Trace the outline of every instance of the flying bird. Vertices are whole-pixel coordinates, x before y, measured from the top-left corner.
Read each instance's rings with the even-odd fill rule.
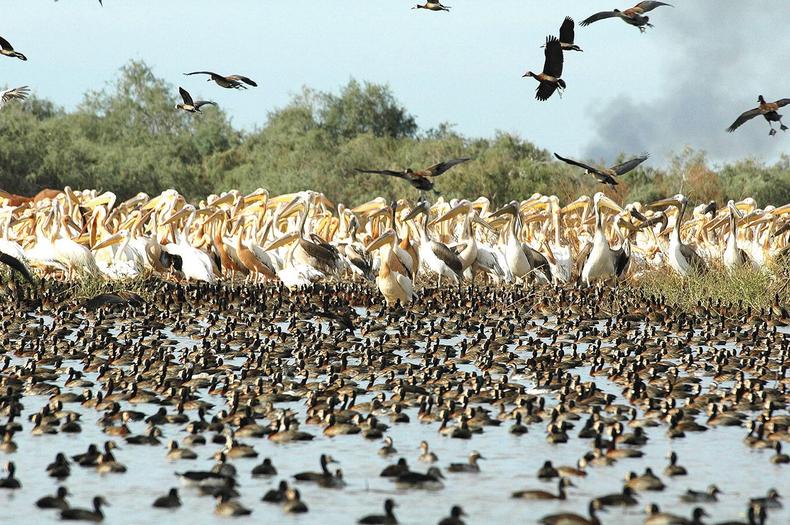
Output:
[[[189,93],[183,88],[179,86],[179,91],[184,103],[176,104],[175,109],[181,109],[185,111],[193,113],[200,112],[200,108],[205,105],[216,105],[216,103],[212,101],[194,101]]]
[[[19,52],[14,50],[12,46],[7,40],[0,36],[0,55],[17,58],[23,61],[28,61],[25,55]]]
[[[257,83],[245,76],[239,75],[234,75],[224,76],[213,72],[205,71],[194,71],[196,72],[184,73],[188,76],[190,75],[203,74],[211,76],[207,81],[213,81],[221,87],[231,89],[247,89],[246,85],[257,87]]]
[[[566,17],[561,25],[559,32],[559,38],[561,47],[563,51],[575,51],[584,52],[578,45],[574,44],[575,32],[574,27],[575,23],[572,17]]]
[[[433,1],[429,0],[425,2],[427,3],[421,5],[419,4],[411,9],[424,9],[434,11],[445,11],[449,12],[451,7],[442,5],[439,1]]]
[[[634,7],[621,11],[617,9],[599,12],[587,18],[580,23],[581,26],[587,26],[595,22],[606,19],[618,17],[628,24],[639,28],[640,32],[644,32],[646,27],[653,27],[649,22],[649,17],[643,14],[661,6],[667,6],[674,7],[674,5],[658,1],[647,0],[638,3]]]
[[[782,115],[777,112],[779,108],[790,104],[790,98],[781,99],[771,103],[766,102],[761,94],[758,98],[759,107],[743,112],[727,130],[729,132],[733,132],[744,123],[759,115],[763,115],[771,128],[769,136],[775,135],[776,131],[773,127],[773,122],[779,122],[780,126],[780,130],[784,131],[788,129],[781,121]]]
[[[548,36],[546,40],[545,49],[545,60],[543,71],[537,75],[530,70],[522,76],[536,78],[539,83],[536,93],[536,99],[543,101],[548,100],[558,88],[561,90],[566,88],[566,83],[561,78],[563,66],[563,53],[560,41],[555,36]]]
[[[29,94],[29,86],[21,86],[19,87],[5,90],[0,92],[0,109],[3,107],[9,102],[13,100],[23,100],[27,98]]]
[[[594,176],[600,182],[612,186],[618,185],[615,177],[620,176],[634,169],[646,160],[650,155],[644,154],[638,157],[633,158],[627,161],[608,168],[604,167],[596,167],[571,159],[565,158],[555,153],[555,157],[565,163],[585,169],[586,173]]]
[[[455,166],[471,160],[471,158],[466,157],[462,158],[453,159],[438,163],[419,171],[415,171],[410,168],[405,169],[401,171],[389,170],[382,170],[354,169],[359,173],[379,174],[389,176],[400,178],[408,182],[414,187],[422,191],[432,190],[434,186],[433,177],[438,177],[450,169]]]

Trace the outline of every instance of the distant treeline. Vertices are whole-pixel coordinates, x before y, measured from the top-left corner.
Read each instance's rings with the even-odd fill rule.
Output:
[[[10,103],[0,111],[0,190],[29,195],[43,188],[92,188],[115,191],[122,199],[142,191],[152,195],[171,187],[192,198],[233,188],[248,192],[262,186],[275,194],[311,189],[325,193],[330,199],[352,205],[377,197],[415,197],[418,193],[403,181],[372,175],[355,175],[353,168],[418,169],[448,158],[466,156],[476,159],[448,172],[437,180],[436,189],[448,198],[485,196],[498,203],[525,198],[535,192],[558,195],[563,203],[603,189],[593,178],[554,160],[551,153],[514,134],[500,133],[489,139],[463,137],[447,125],[420,131],[413,116],[399,104],[387,86],[351,81],[336,94],[305,89],[286,106],[270,113],[262,128],[245,133],[234,128],[221,108],[207,107],[200,116],[174,110],[177,94],[175,87],[156,77],[145,63],[131,62],[122,68],[114,89],[87,93],[76,111],[66,112],[48,101],[32,97],[23,104]],[[785,155],[775,166],[748,159],[714,169],[707,163],[703,153],[689,150],[678,153],[665,170],[641,168],[621,178],[619,186],[608,194],[619,200],[646,202],[682,191],[695,201],[755,198],[760,205],[790,203],[790,156]]]

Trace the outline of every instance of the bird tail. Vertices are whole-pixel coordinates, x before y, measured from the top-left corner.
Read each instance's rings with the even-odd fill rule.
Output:
[[[780,124],[780,129],[783,131],[787,130],[789,128],[783,124]]]

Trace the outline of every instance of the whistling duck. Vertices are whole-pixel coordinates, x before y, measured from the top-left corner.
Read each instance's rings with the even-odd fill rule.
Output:
[[[449,12],[451,7],[442,5],[439,1],[428,0],[426,3],[421,5],[419,4],[413,7],[412,9],[424,9],[434,11],[445,11]]]
[[[187,112],[194,113],[200,112],[202,107],[205,105],[212,105],[216,106],[216,103],[212,101],[194,101],[189,93],[183,88],[179,86],[179,92],[183,102],[175,105],[175,108],[183,110]]]
[[[653,27],[649,22],[649,17],[643,15],[647,12],[661,6],[668,6],[673,7],[672,5],[664,2],[646,0],[639,3],[633,7],[622,11],[615,9],[611,11],[605,11],[599,12],[589,17],[580,23],[581,26],[587,26],[597,21],[610,18],[618,17],[630,25],[639,28],[640,32],[644,32],[646,27]]]
[[[406,181],[420,191],[428,191],[433,190],[434,186],[433,177],[438,177],[455,166],[471,160],[469,157],[452,159],[438,163],[421,170],[416,171],[408,167],[402,171],[388,170],[361,169],[357,168],[354,170],[359,173],[378,174],[400,178]]]
[[[784,98],[771,103],[767,102],[762,95],[758,95],[758,99],[759,107],[743,112],[727,130],[729,132],[733,132],[739,127],[746,122],[757,116],[762,115],[769,124],[770,128],[769,136],[774,136],[777,132],[773,127],[773,122],[778,122],[782,131],[789,129],[781,122],[782,116],[778,112],[779,108],[790,104],[790,98]]]
[[[559,37],[561,48],[565,51],[575,51],[584,52],[579,46],[574,43],[575,34],[574,29],[575,24],[573,18],[566,16],[559,30]]]
[[[565,81],[561,79],[563,64],[563,55],[561,43],[555,36],[548,36],[546,40],[545,49],[545,61],[542,73],[536,74],[531,71],[526,72],[522,77],[531,77],[536,79],[539,83],[535,98],[541,101],[545,101],[549,99],[557,89],[560,89],[560,94],[566,87]]]
[[[221,87],[229,89],[247,89],[246,85],[257,87],[257,83],[245,76],[239,75],[234,75],[224,76],[213,72],[205,71],[194,71],[196,72],[185,73],[186,76],[201,74],[209,75],[208,81],[213,81]]]
[[[604,167],[597,167],[590,165],[571,159],[563,157],[554,152],[556,158],[565,163],[585,169],[586,173],[592,175],[601,183],[606,184],[612,187],[618,184],[614,177],[620,176],[630,172],[646,160],[650,155],[644,154],[608,168]]]
[[[17,58],[25,62],[27,59],[25,55],[19,52],[14,50],[11,44],[4,38],[0,36],[0,55]]]

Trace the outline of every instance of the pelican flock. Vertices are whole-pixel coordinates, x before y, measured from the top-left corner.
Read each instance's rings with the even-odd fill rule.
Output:
[[[448,287],[469,283],[492,284],[618,281],[665,268],[683,276],[747,266],[771,273],[775,262],[787,256],[790,243],[790,206],[759,208],[751,198],[711,211],[701,205],[689,213],[689,200],[682,194],[652,203],[621,206],[601,192],[561,207],[557,197],[537,194],[495,209],[487,199],[391,202],[376,199],[353,208],[331,202],[321,193],[311,191],[275,196],[262,189],[246,195],[235,190],[191,203],[173,189],[152,197],[141,193],[123,202],[110,192],[65,189],[39,198],[0,197],[2,260],[41,278],[71,280],[85,277],[123,279],[151,274],[170,279],[213,283],[218,281],[279,282],[292,289],[318,282],[352,280],[377,282],[390,304],[410,302],[419,284]]]

